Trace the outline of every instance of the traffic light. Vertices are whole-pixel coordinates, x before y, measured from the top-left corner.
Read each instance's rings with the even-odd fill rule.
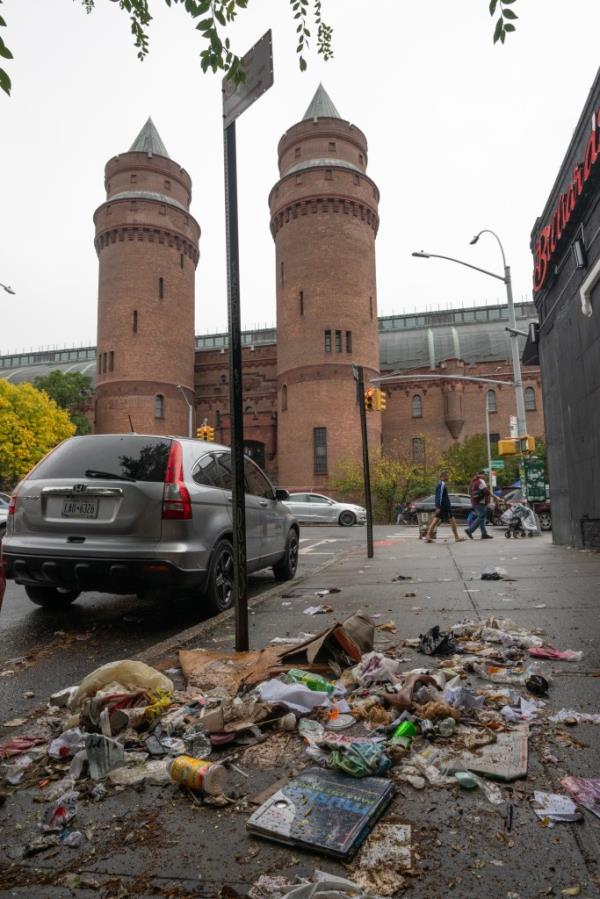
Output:
[[[202,426],[196,429],[196,438],[199,439],[205,439],[205,428],[206,427]]]
[[[214,443],[215,437],[215,430],[212,426],[207,426],[205,427],[206,435],[205,439],[209,441],[213,441]]]
[[[373,388],[369,388],[365,390],[364,397],[365,411],[373,411],[375,407],[374,406],[374,396],[375,392]]]
[[[387,396],[385,392],[378,388],[376,388],[374,392],[374,407],[376,411],[382,412],[386,410],[387,404]]]
[[[507,438],[499,440],[498,445],[498,453],[500,456],[509,455],[516,455],[521,453],[534,451],[536,445],[534,436],[527,435],[519,438]]]

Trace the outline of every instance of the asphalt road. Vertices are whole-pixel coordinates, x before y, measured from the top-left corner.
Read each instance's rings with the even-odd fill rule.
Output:
[[[51,612],[31,604],[23,588],[9,581],[0,617],[0,720],[27,713],[54,691],[79,681],[92,669],[114,659],[135,657],[147,649],[210,617],[201,600],[186,598],[164,603],[127,596],[93,593],[83,594],[71,607],[59,612]],[[299,576],[318,568],[325,561],[366,541],[366,527],[342,528],[338,526],[303,526],[301,532]],[[249,577],[249,596],[254,597],[272,588],[276,584],[270,569]],[[375,529],[387,533],[394,529],[390,527]],[[27,698],[24,694],[31,691],[35,696]]]

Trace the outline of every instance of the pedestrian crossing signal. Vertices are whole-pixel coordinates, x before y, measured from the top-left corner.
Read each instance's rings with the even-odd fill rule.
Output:
[[[375,407],[374,404],[375,394],[375,390],[372,388],[368,388],[364,394],[364,403],[366,411],[373,411]]]

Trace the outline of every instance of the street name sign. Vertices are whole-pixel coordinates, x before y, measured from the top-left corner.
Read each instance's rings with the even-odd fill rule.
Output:
[[[245,75],[245,80],[237,84],[227,77],[222,80],[223,109],[223,127],[226,128],[230,125],[267,90],[272,86],[274,81],[273,70],[272,33],[269,29],[263,36],[245,55],[242,59],[241,67]]]

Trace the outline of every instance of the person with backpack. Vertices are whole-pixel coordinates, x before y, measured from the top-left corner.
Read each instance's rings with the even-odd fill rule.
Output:
[[[452,509],[447,487],[448,472],[444,470],[440,472],[440,478],[436,487],[435,496],[435,513],[430,523],[424,538],[426,542],[431,542],[435,539],[437,528],[441,522],[449,522],[456,542],[464,542],[464,538],[459,536],[455,518]]]
[[[481,531],[481,539],[493,539],[493,537],[487,533],[486,526],[487,506],[490,499],[490,492],[487,486],[484,478],[485,472],[480,469],[471,480],[470,489],[471,504],[476,517],[471,522],[465,531],[469,539],[473,539],[473,532],[479,528]]]

